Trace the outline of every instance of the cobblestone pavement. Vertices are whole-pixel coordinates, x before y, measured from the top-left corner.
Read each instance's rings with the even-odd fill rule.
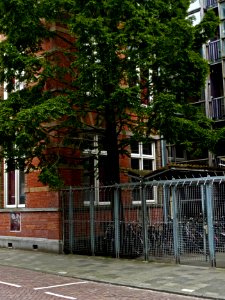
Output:
[[[149,299],[156,300],[191,300],[197,298],[165,293],[128,287],[109,284],[99,283],[91,281],[87,281],[66,277],[53,275],[35,271],[4,266],[0,266],[0,300],[11,300],[9,299],[18,300],[55,300],[59,299],[82,300],[103,300],[107,299],[118,300],[138,299],[145,300]]]

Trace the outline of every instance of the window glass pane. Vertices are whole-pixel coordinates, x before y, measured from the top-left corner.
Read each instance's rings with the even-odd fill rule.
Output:
[[[222,37],[224,37],[225,35],[225,21],[222,21],[221,23],[221,27]]]
[[[141,199],[140,188],[138,187],[139,188],[134,188],[132,191],[132,200],[135,201],[141,201]]]
[[[152,164],[152,160],[147,159],[143,159],[143,169],[146,170],[152,170],[153,168]]]
[[[82,184],[87,187],[93,186],[94,184],[94,177],[95,173],[94,166],[94,158],[92,157],[89,157],[85,158],[83,163],[84,169],[82,181]]]
[[[184,158],[184,150],[182,146],[176,146],[176,157],[179,158]]]
[[[19,174],[19,204],[21,205],[25,204],[25,176],[24,172],[20,171]]]
[[[9,205],[13,205],[17,204],[15,202],[15,171],[11,171],[7,173],[8,179],[8,199],[7,204]]]
[[[135,141],[132,141],[131,146],[130,144],[131,148],[131,153],[139,153],[139,143]]]
[[[152,186],[148,186],[145,191],[146,195],[146,200],[154,200],[154,187]]]
[[[143,144],[143,154],[148,155],[152,155],[152,144],[150,143],[145,143],[147,144]]]
[[[222,19],[225,18],[225,3],[220,3],[220,15]]]
[[[146,200],[152,200],[150,201],[154,200],[155,196],[154,198],[154,187],[152,186],[148,186],[145,191]],[[141,201],[141,192],[139,187],[135,187],[132,191],[132,200],[135,201]]]
[[[110,184],[107,179],[108,175],[107,177],[109,171],[107,167],[107,156],[101,155],[99,156],[98,167],[99,177],[99,181],[101,185],[106,185]]]
[[[139,159],[135,158],[131,158],[131,168],[134,169],[139,169]]]
[[[170,158],[174,157],[175,156],[174,151],[174,146],[170,145],[167,145],[167,149],[166,147],[167,151],[167,157]]]
[[[98,145],[98,150],[101,151],[106,151],[107,147],[107,142],[105,137],[103,136],[98,136],[98,141],[97,145],[98,143],[97,147]]]

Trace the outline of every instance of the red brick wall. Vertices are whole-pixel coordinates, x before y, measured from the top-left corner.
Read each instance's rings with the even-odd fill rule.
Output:
[[[61,217],[59,212],[21,212],[21,231],[10,231],[10,212],[1,212],[0,216],[1,220],[0,225],[0,236],[7,236],[28,237],[41,238],[61,240]]]

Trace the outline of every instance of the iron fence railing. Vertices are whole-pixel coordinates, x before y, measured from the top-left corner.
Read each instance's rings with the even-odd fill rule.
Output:
[[[224,255],[223,262],[225,257],[225,176],[210,177],[134,183],[123,185],[108,186],[99,188],[71,188],[60,191],[63,205],[63,218],[64,252],[69,253],[76,253],[119,257],[140,258],[146,260],[168,260],[193,263],[193,261],[212,266],[219,265],[218,255]],[[105,196],[110,189],[109,199],[103,203],[96,201],[96,194],[104,191]]]

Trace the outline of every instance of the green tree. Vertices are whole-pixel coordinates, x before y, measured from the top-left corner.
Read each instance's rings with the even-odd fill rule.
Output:
[[[167,141],[181,143],[191,149],[193,145],[213,148],[215,140],[210,121],[188,104],[189,99],[199,97],[208,72],[207,62],[201,57],[200,47],[214,32],[219,20],[212,12],[207,13],[201,24],[194,27],[187,14],[187,10],[190,4],[189,0],[54,0],[0,0],[0,31],[4,36],[0,45],[0,82],[5,83],[9,99],[0,103],[0,137],[1,155],[6,159],[9,169],[16,167],[30,170],[37,168],[41,171],[40,180],[53,186],[58,186],[60,179],[57,168],[64,163],[68,163],[61,149],[67,147],[76,153],[76,149],[85,149],[90,142],[86,136],[99,134],[104,141],[104,145],[99,142],[99,147],[107,151],[107,166],[110,171],[106,178],[109,183],[119,183],[119,155],[126,152],[126,147],[132,140],[124,137],[126,132],[132,133],[132,138],[145,141],[151,133],[159,132]],[[94,112],[94,124],[87,121],[88,112]],[[61,40],[61,47],[43,47],[52,43]],[[31,163],[36,156],[39,160],[38,166]],[[25,87],[18,89],[17,82],[23,82]]]

